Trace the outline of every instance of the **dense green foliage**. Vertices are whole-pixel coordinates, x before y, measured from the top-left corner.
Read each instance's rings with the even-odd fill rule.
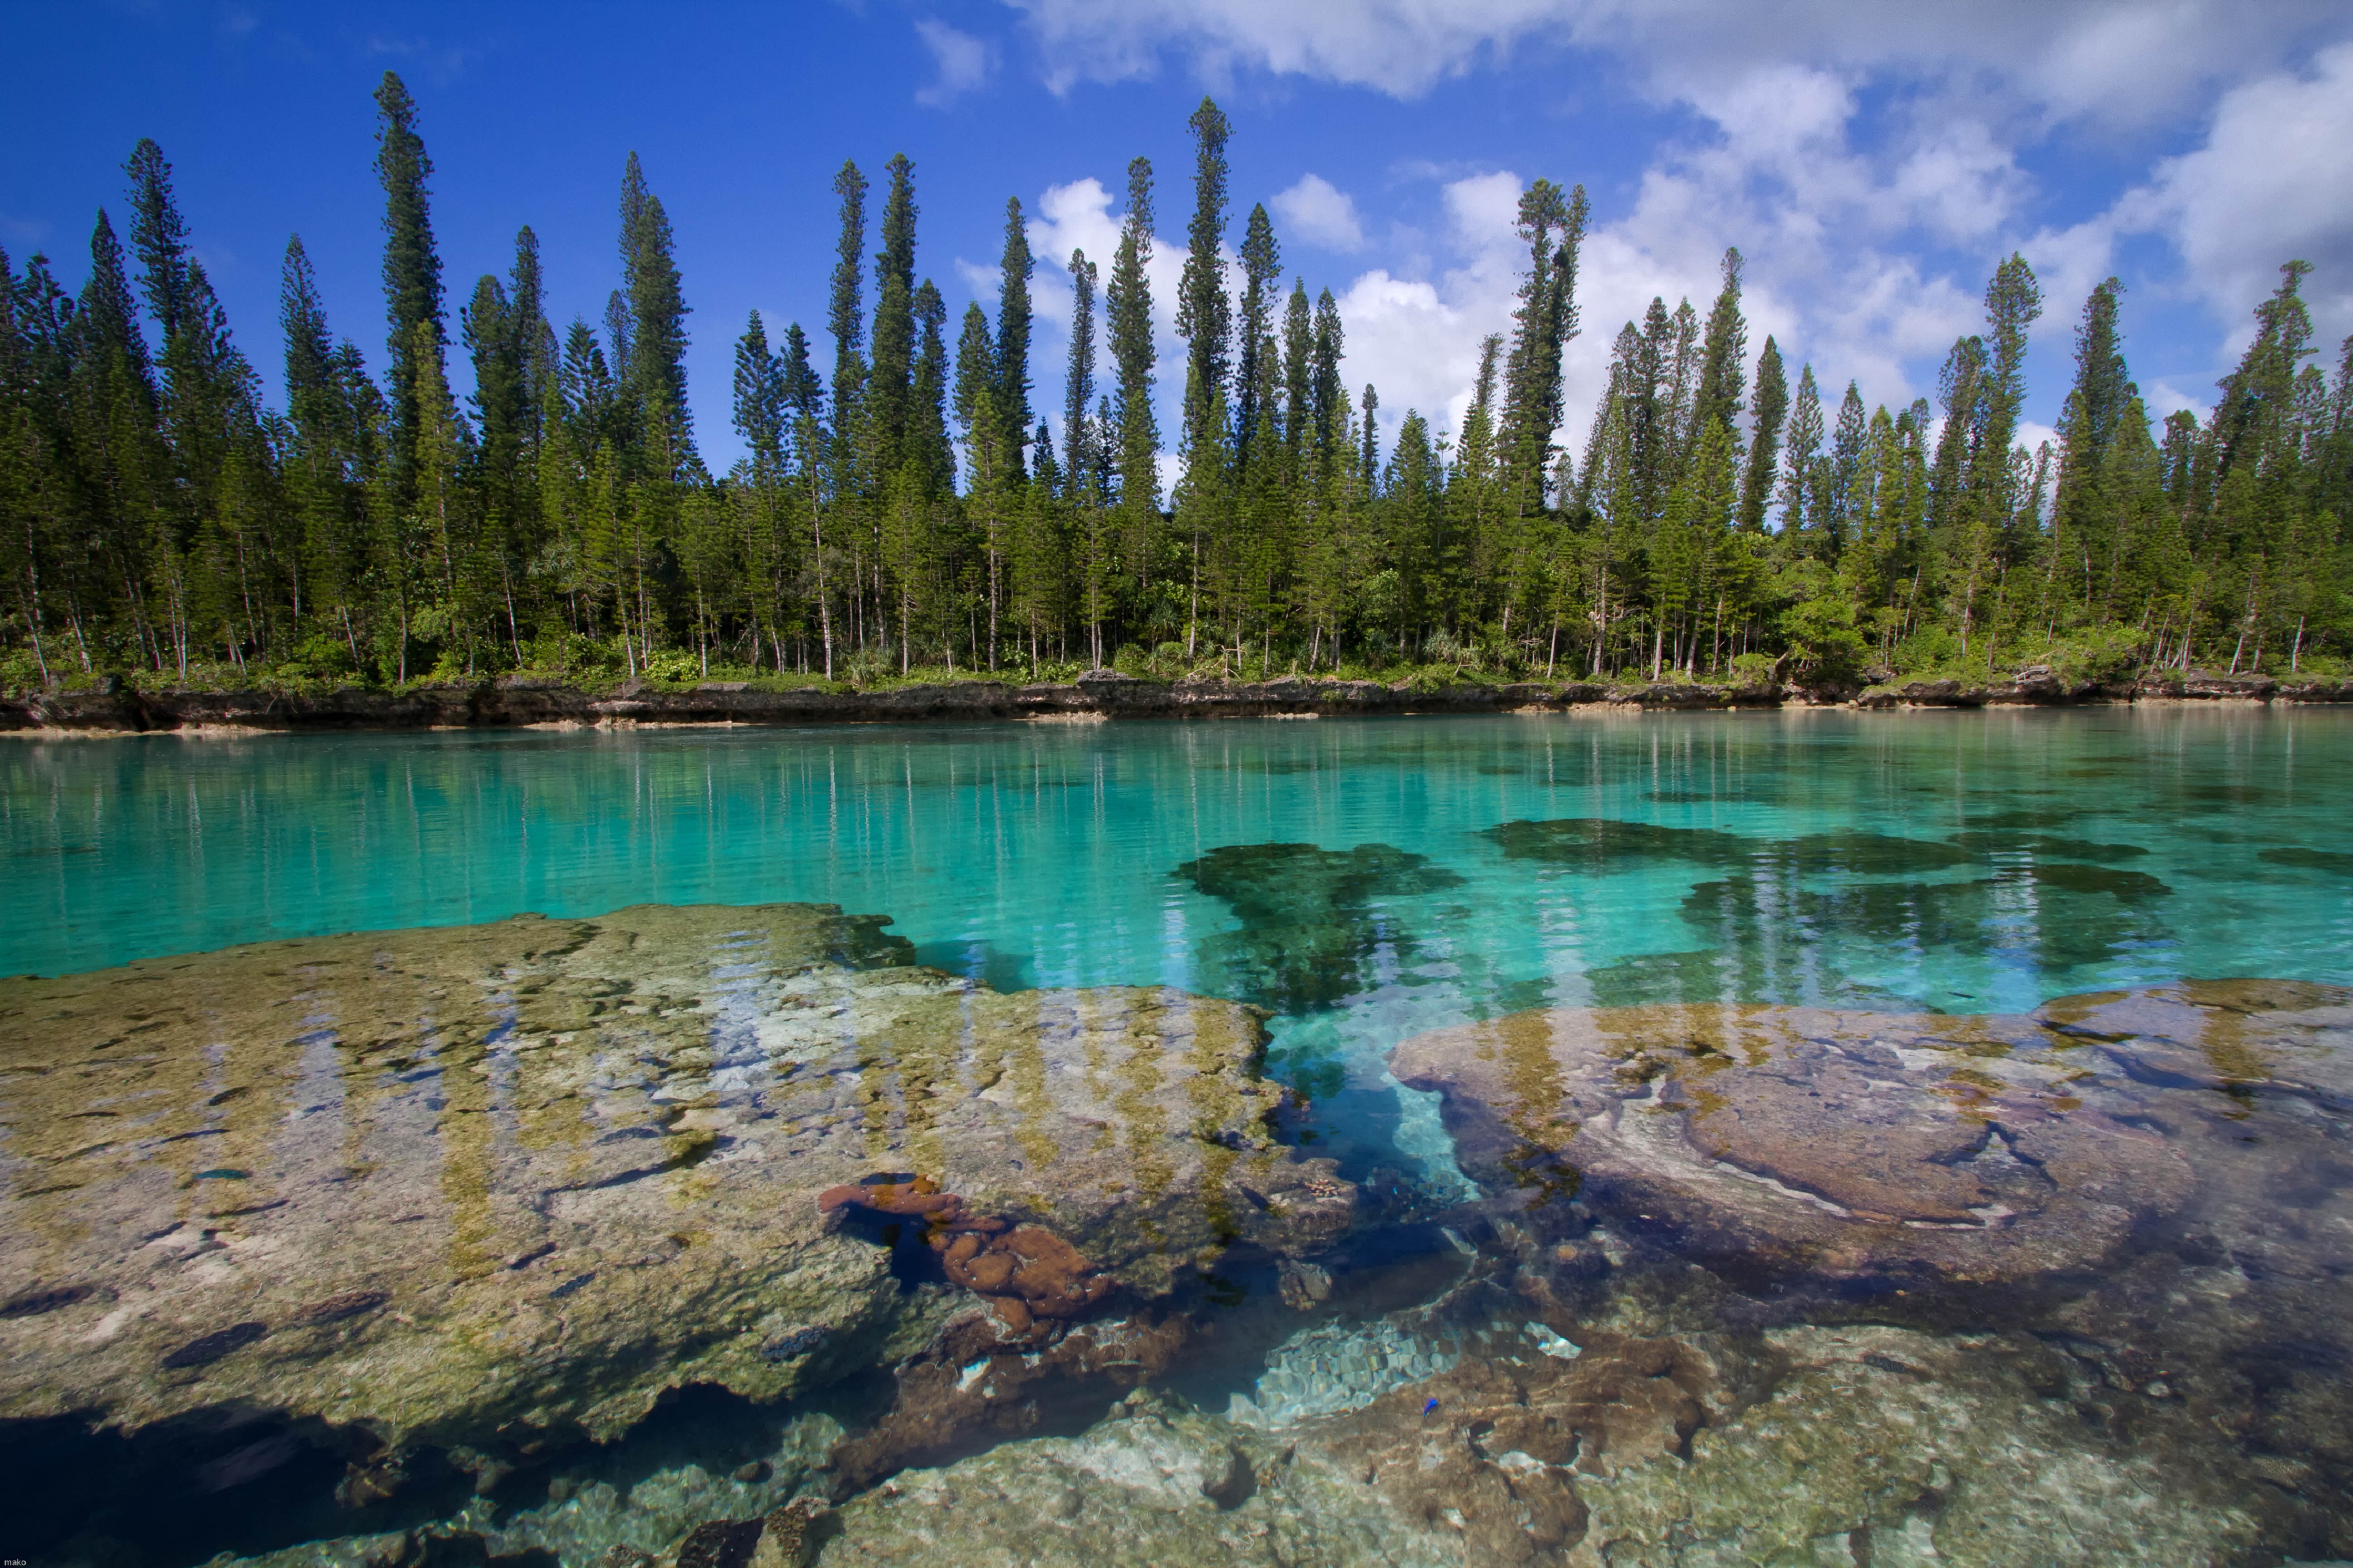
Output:
[[[1204,100],[1176,328],[1186,343],[1176,483],[1164,509],[1154,398],[1153,167],[1137,158],[1108,279],[1080,252],[1064,259],[1076,299],[1058,452],[1032,405],[1030,256],[1020,203],[1008,203],[998,310],[970,307],[953,340],[939,289],[917,274],[913,165],[886,164],[878,252],[868,254],[868,179],[842,167],[829,384],[798,324],[775,343],[756,314],[735,344],[733,417],[746,456],[718,476],[699,457],[682,371],[689,317],[668,218],[633,154],[621,182],[619,279],[598,325],[546,318],[536,239],[523,228],[508,276],[480,278],[457,315],[476,391],[459,406],[417,105],[390,74],[377,93],[387,340],[381,379],[329,327],[300,237],[286,251],[281,315],[287,407],[269,409],[188,240],[162,151],[142,141],[127,162],[130,254],[102,211],[78,295],[37,255],[19,271],[0,255],[0,560],[7,583],[0,649],[11,685],[119,672],[151,679],[476,678],[519,667],[598,675],[847,677],[1124,666],[1249,672],[1438,666],[1481,673],[1856,678],[1871,669],[1976,673],[2042,660],[2102,675],[2155,667],[2340,668],[2353,640],[2353,339],[2324,374],[2293,261],[2207,420],[2181,412],[2155,426],[2126,369],[2115,279],[2084,303],[2074,376],[2055,447],[2017,445],[2027,334],[2043,301],[2022,258],[2001,261],[1986,293],[1986,330],[1953,345],[1934,405],[1867,409],[1851,382],[1833,413],[1810,364],[1794,380],[1767,338],[1750,383],[1737,251],[1708,312],[1657,300],[1611,342],[1608,393],[1578,452],[1561,443],[1563,355],[1580,331],[1576,289],[1586,194],[1537,180],[1518,209],[1527,261],[1511,331],[1482,343],[1474,401],[1451,442],[1411,410],[1383,455],[1370,385],[1351,396],[1335,300],[1282,282],[1279,243],[1263,206],[1245,219],[1237,300],[1214,258],[1228,237],[1227,118]]]

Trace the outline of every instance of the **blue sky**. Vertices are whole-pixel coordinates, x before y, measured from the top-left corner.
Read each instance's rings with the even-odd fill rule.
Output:
[[[951,300],[992,300],[1006,197],[1022,198],[1040,259],[1037,405],[1059,409],[1068,296],[1059,264],[1075,243],[1107,265],[1129,156],[1155,163],[1164,324],[1191,204],[1186,115],[1208,89],[1232,116],[1235,224],[1256,200],[1272,211],[1286,268],[1343,300],[1352,385],[1377,384],[1388,425],[1411,405],[1451,426],[1467,395],[1480,334],[1506,327],[1518,258],[1509,222],[1517,190],[1535,175],[1588,185],[1595,210],[1581,291],[1585,333],[1569,350],[1567,440],[1579,449],[1616,327],[1658,294],[1706,306],[1726,244],[1746,254],[1752,355],[1769,331],[1835,395],[1852,377],[1873,403],[1934,394],[1936,367],[2000,256],[2023,249],[2045,285],[2029,416],[2055,421],[2083,294],[2111,271],[2126,280],[2126,353],[2157,409],[2204,405],[2280,261],[2301,255],[2325,342],[2353,332],[2353,12],[2308,0],[1851,5],[1821,0],[1016,0],[1016,4],[300,5],[243,0],[97,0],[11,9],[12,48],[0,63],[0,240],[18,264],[37,248],[78,284],[95,209],[122,210],[120,164],[140,135],[159,140],[240,342],[276,389],[278,265],[289,233],[300,231],[320,272],[333,327],[383,361],[371,90],[386,68],[408,81],[436,166],[434,215],[453,311],[481,271],[505,271],[519,224],[540,234],[556,315],[597,318],[616,278],[616,197],[623,159],[634,148],[672,218],[691,317],[690,372],[700,440],[718,467],[738,450],[727,424],[731,346],[750,311],[820,329],[835,231],[829,181],[845,156],[875,175],[894,152],[916,163],[920,266]]]

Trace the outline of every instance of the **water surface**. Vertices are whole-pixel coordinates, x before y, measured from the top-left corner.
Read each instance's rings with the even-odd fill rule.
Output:
[[[271,1568],[400,1560],[442,1539],[588,1565],[673,1548],[684,1528],[829,1492],[850,1522],[826,1563],[902,1560],[944,1529],[1045,1520],[1026,1561],[1097,1563],[1108,1539],[1153,1562],[1549,1562],[1576,1544],[1612,1563],[1700,1539],[1714,1561],[2275,1561],[2353,1549],[2353,1331],[2346,1328],[2353,1106],[2353,715],[2156,707],[2070,712],[1585,716],[124,739],[0,746],[0,973],[97,976],[9,991],[27,1034],[0,1086],[0,1151],[31,1286],[0,1301],[0,1344],[181,1413],[134,1436],[0,1420],[0,1461],[50,1478],[58,1560],[164,1568],[281,1549]],[[849,1327],[811,1261],[770,1279],[745,1262],[786,1229],[823,1265],[801,1179],[828,1141],[836,1182],[882,1153],[983,1184],[1118,1183],[1166,1146],[1197,1163],[1183,1223],[1224,1239],[1166,1243],[1153,1300],[1115,1297],[1080,1329],[918,1355],[885,1415]],[[501,1378],[631,1328],[658,1279],[694,1306],[656,1311],[695,1356],[756,1356],[700,1392],[565,1437],[368,1452],[219,1394],[336,1353],[399,1402],[404,1344],[442,1291],[480,1319]],[[1261,1008],[1290,1101],[1271,1145],[1166,1075],[1152,1048],[1188,1062],[1189,993]],[[875,973],[808,973],[761,924],[831,917],[627,907],[811,903],[891,921],[815,946]],[[1117,1264],[1140,1209],[1115,1197],[1057,1221],[1097,1264]],[[1145,1389],[1116,1405],[1087,1344],[1157,1344]],[[1003,1142],[917,1136],[923,1105],[1009,1117]],[[417,930],[622,910],[606,936]],[[928,1324],[957,1305],[917,1249],[902,1315]],[[771,1399],[807,1355],[839,1356],[839,1397]],[[1260,1244],[1322,1203],[1356,1216],[1338,1240]],[[408,931],[125,970],[113,965],[348,931]],[[1090,1371],[1011,1386],[1038,1347]],[[704,1334],[713,1286],[765,1294]],[[905,1490],[871,1480],[1002,1445]],[[905,992],[907,954],[1013,998],[932,976]],[[694,1250],[743,1210],[723,1265]],[[391,1530],[406,1546],[301,1545]]]
[[[820,900],[891,917],[925,961],[1008,989],[1157,983],[1271,1006],[1283,1060],[1367,1060],[1412,1031],[1534,1006],[1707,999],[2015,1013],[2056,995],[2191,975],[2353,981],[2353,717],[2327,711],[2162,708],[2056,712],[1458,718],[136,739],[15,744],[0,751],[0,973],[65,973],[272,937],[602,912],[629,904]]]

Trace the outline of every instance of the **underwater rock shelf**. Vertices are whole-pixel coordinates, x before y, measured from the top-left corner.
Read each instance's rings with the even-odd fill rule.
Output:
[[[1237,1246],[1274,1254],[1321,1249],[1351,1224],[1355,1189],[1269,1135],[1281,1091],[1257,1076],[1263,1028],[1243,1006],[1152,988],[1000,994],[923,968],[881,921],[817,905],[628,909],[605,916],[271,942],[53,980],[0,982],[0,1109],[8,1189],[0,1231],[16,1288],[0,1306],[0,1422],[63,1419],[125,1436],[248,1411],[349,1459],[346,1498],[393,1494],[406,1456],[429,1447],[491,1475],[555,1443],[616,1437],[690,1384],[771,1402],[914,1354],[955,1323],[995,1348],[989,1313],[895,1238],[829,1223],[819,1194],[880,1172],[918,1172],[965,1196],[1005,1235],[1008,1258],[959,1268],[1060,1321],[1113,1296],[1145,1302]]]
[[[2007,1294],[2110,1268],[2134,1242],[2178,1232],[2278,1279],[2320,1277],[2352,1264],[2353,1192],[2323,1178],[2346,1173],[2341,1119],[2353,1106],[2353,992],[2292,982],[2223,981],[2064,998],[2027,1016],[1913,1016],[1770,1006],[1672,1005],[1535,1011],[1413,1037],[1392,1052],[1391,1069],[1408,1086],[1437,1091],[1463,1169],[1544,1226],[1580,1206],[1611,1212],[1661,1247],[1737,1278],[1933,1288],[1998,1286]],[[2338,1335],[2353,1353],[2353,1321]]]
[[[273,942],[58,979],[0,982],[1,1237],[21,1281],[0,1307],[0,1439],[118,1442],[127,1479],[185,1507],[301,1470],[315,1496],[273,1528],[144,1558],[88,1525],[59,1561],[255,1568],[417,1568],[490,1558],[588,1568],[841,1568],[905,1563],[1648,1568],[1721,1563],[2277,1564],[2353,1549],[2353,990],[2293,981],[2205,981],[2070,997],[2011,1016],[1704,1004],[1533,1010],[1410,1037],[1388,1058],[1400,1083],[1432,1094],[1477,1196],[1378,1215],[1337,1166],[1282,1142],[1258,1010],[1156,987],[1003,994],[919,966],[883,920],[819,905],[624,909],[609,915]],[[1188,861],[1191,882],[1270,919],[1269,867],[1306,879],[1286,918],[1321,920],[1428,868],[1408,858],[1271,847]],[[1607,850],[1609,828],[1564,818],[1497,829],[1507,853],[1557,862]],[[1878,864],[1918,849],[1855,834],[1789,841],[1792,863]],[[1707,867],[1736,851],[1703,834],[1651,846]],[[1331,962],[1313,944],[1237,965],[1246,974]]]
[[[1556,710],[1690,710],[1815,706],[1968,708],[2197,700],[2330,703],[2353,700],[2353,683],[2190,672],[2109,684],[2066,679],[2033,668],[2004,679],[1966,683],[1948,679],[1841,688],[1664,682],[1634,686],[1556,681],[1433,686],[1297,677],[1256,682],[1221,679],[1160,681],[1097,669],[1067,685],[976,680],[868,690],[845,688],[768,690],[743,682],[710,682],[679,689],[634,681],[605,692],[524,676],[466,686],[414,686],[396,692],[351,687],[325,692],[80,690],[0,699],[0,732],[138,732],[217,728],[268,731],[396,730],[603,724],[793,724],[927,720],[1174,718],[1471,713]]]
[[[991,1546],[1019,1532],[1021,1563],[1563,1565],[2273,1563],[2340,1558],[2353,1540],[2353,1404],[2342,1374],[2353,1353],[2341,1283],[2353,1264],[2344,1115],[2353,1103],[2353,991],[2296,983],[2235,980],[2065,998],[2026,1016],[1955,1017],[1733,1006],[1553,1009],[1413,1037],[1391,1059],[1404,1082],[1439,1092],[1464,1163],[1489,1194],[1455,1216],[1475,1245],[1460,1282],[1425,1308],[1302,1330],[1270,1356],[1257,1392],[1222,1417],[1140,1393],[1082,1437],[1018,1441],[940,1468],[910,1470],[846,1503],[825,1565],[998,1560]]]

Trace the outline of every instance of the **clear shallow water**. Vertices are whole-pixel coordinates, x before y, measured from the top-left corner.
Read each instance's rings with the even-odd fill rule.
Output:
[[[2353,843],[2341,809],[2353,722],[2337,714],[2167,709],[2056,714],[1766,715],[123,741],[0,747],[0,971],[62,973],[269,938],[672,904],[823,900],[890,917],[923,960],[1066,1010],[1063,987],[1156,983],[1268,1007],[1277,1074],[1314,1097],[1288,1131],[1365,1186],[1358,1227],[1310,1268],[1245,1257],[1182,1286],[1190,1358],[1158,1381],[1208,1415],[1131,1405],[1070,1450],[1012,1445],[955,1488],[1116,1534],[1152,1510],[1105,1480],[1160,1454],[1180,1478],[1166,1519],[1242,1532],[1140,1548],[1143,1562],[1230,1561],[1259,1532],[1368,1506],[1328,1489],[1421,1419],[1471,1443],[1430,1505],[1484,1522],[1503,1484],[1560,1498],[1570,1469],[1599,1530],[1641,1531],[1667,1474],[1688,1517],[1765,1512],[1781,1432],[1832,1431],[1861,1470],[1811,1459],[1834,1531],[1796,1560],[1900,1560],[1925,1531],[1957,1562],[2138,1560],[1984,1542],[1989,1510],[2081,1540],[2131,1538],[2119,1486],[2200,1521],[2168,1560],[2277,1562],[2211,1543],[2254,1541],[2353,1544],[2353,1413],[2344,1409],[2348,1074],[2342,994],[2274,984],[2059,1009],[2049,1024],[1892,1019],[1893,1013],[2021,1014],[2052,997],[2199,976],[2353,981]],[[406,1279],[294,1281],[295,1305],[206,1305],[179,1282],[258,1268],[356,1172],[307,1118],[367,1099],[427,1152],[375,1163],[397,1224],[443,1211],[525,1325],[588,1311],[650,1260],[575,1264],[504,1231],[546,1203],[482,1204],[545,1135],[507,1108],[551,1058],[512,1053],[517,996],[380,1003],[388,1023],[361,1026],[363,974],[336,1037],[306,1013],[297,1072],[269,1022],[155,1074],[85,1110],[62,1072],[17,1075],[0,1150],[54,1168],[16,1186],[79,1237],[78,1162],[119,1161],[126,1184],[182,1171],[161,1197],[180,1239],[105,1259],[93,1294],[6,1302],[0,1329],[67,1348],[153,1289],[166,1373],[225,1380],[315,1335],[378,1332],[355,1300]],[[366,1478],[283,1437],[230,1431],[177,1465],[216,1515],[252,1522],[254,1488],[280,1488],[287,1511],[268,1530],[171,1518],[145,1549],[159,1566],[423,1520],[586,1565],[635,1529],[652,1551],[693,1520],[755,1514],[808,1479],[840,1428],[828,1411],[725,1407],[484,1481],[430,1460],[375,1514],[328,1496]],[[748,1039],[702,1086],[655,1093],[648,1130],[712,1093],[713,1160],[749,1157],[736,1105],[776,1107],[771,1041]],[[191,969],[174,1007],[327,1005],[258,957]],[[1384,1065],[1401,1039],[1468,1024],[1398,1072],[1448,1089],[1460,1144]],[[1553,1026],[1540,1102],[1524,1092],[1529,1033],[1502,1016],[1590,1005],[1623,1010]],[[140,1491],[138,1450],[73,1449],[47,1430],[5,1436]],[[892,1561],[892,1492],[853,1502],[848,1562]],[[1525,1406],[1579,1433],[1565,1450],[1477,1434]],[[1717,1001],[1841,1007],[1736,1026],[1679,1005]],[[1233,1454],[1255,1465],[1265,1499],[1197,1510]],[[708,1164],[617,1191],[708,1205]],[[1300,1419],[1341,1468],[1281,1479]],[[2211,1496],[2166,1492],[2211,1467],[2211,1433],[2237,1433]],[[1808,1230],[1832,1209],[1885,1257]],[[639,1129],[591,1152],[633,1179]],[[1684,1149],[1645,1130],[1715,1118]],[[1560,1164],[1561,1107],[1591,1130]],[[548,1090],[540,1113],[571,1124],[571,1091]],[[635,1092],[599,1065],[588,1097]],[[1419,1560],[1299,1551],[1294,1562]],[[2112,1494],[2067,1480],[2096,1459]],[[1395,1151],[1422,1179],[1383,1186]],[[754,1331],[800,1345],[800,1320]]]
[[[1533,1006],[1711,999],[2006,1013],[2102,986],[2223,974],[2353,982],[2353,715],[2168,708],[2055,713],[1738,715],[761,729],[79,741],[0,748],[0,973],[66,973],[266,938],[604,911],[630,904],[822,900],[891,917],[925,961],[1006,988],[1158,983],[1276,1009],[1280,1060],[1360,1064],[1412,1031]],[[1388,847],[1420,860],[1358,864],[1325,857],[1201,858],[1261,844]],[[1501,824],[1597,820],[1645,826],[1641,832],[1491,835]]]

